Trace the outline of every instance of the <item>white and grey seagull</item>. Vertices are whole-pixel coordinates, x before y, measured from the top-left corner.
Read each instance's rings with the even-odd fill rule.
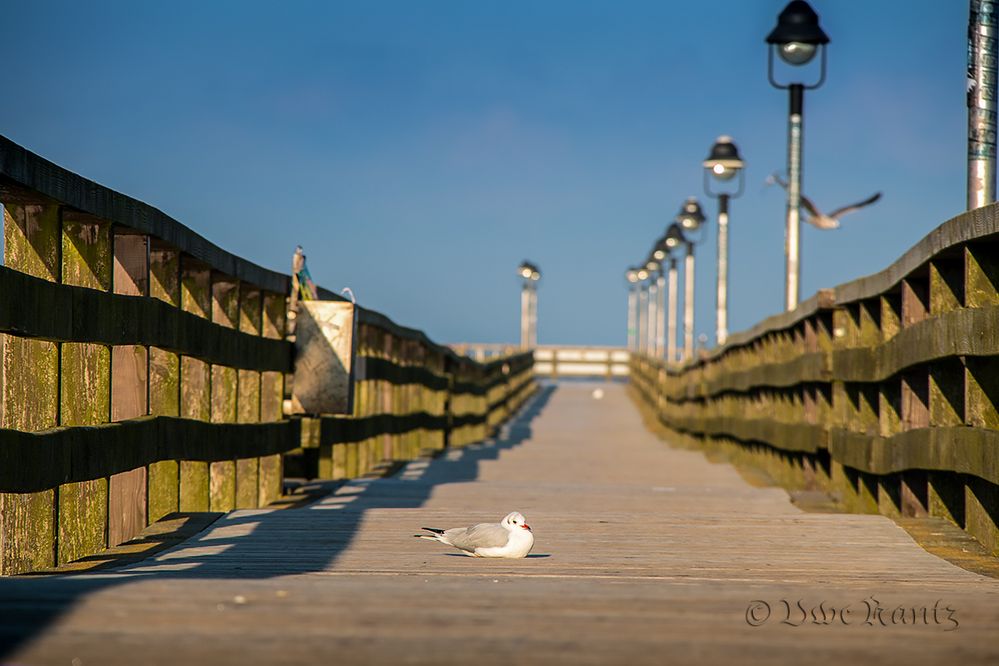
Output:
[[[802,194],[800,196],[802,205],[808,213],[807,222],[822,230],[829,230],[838,228],[840,224],[839,218],[849,213],[854,212],[878,201],[883,193],[878,192],[863,201],[836,209],[827,215],[820,212],[809,198]],[[788,186],[777,173],[773,173],[766,180],[767,185],[777,184],[786,190]]]
[[[511,512],[498,523],[482,523],[467,527],[444,529],[426,527],[420,528],[432,533],[413,535],[419,538],[437,541],[455,547],[470,557],[509,558],[525,558],[534,545],[534,535],[524,516],[518,512]]]

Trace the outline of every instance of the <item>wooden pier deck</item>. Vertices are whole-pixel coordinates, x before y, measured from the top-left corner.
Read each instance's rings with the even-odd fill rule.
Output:
[[[999,663],[999,581],[962,570],[924,551],[890,520],[880,516],[801,512],[780,489],[751,487],[729,465],[711,464],[700,453],[671,449],[646,430],[623,385],[601,384],[603,400],[592,397],[593,385],[568,383],[541,393],[495,442],[455,450],[433,461],[412,463],[393,478],[351,482],[332,495],[301,509],[247,510],[228,514],[199,535],[148,560],[110,572],[70,576],[32,576],[0,580],[0,634],[8,648],[0,662],[15,664],[389,664],[412,663],[510,664],[847,663]],[[411,536],[422,526],[448,527],[499,518],[512,509],[525,513],[537,536],[533,555],[522,561],[475,559]],[[828,625],[802,619],[798,601],[808,610],[822,605]]]

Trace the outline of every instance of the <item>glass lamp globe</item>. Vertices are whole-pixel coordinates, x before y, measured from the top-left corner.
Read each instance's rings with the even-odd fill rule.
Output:
[[[784,44],[780,44],[778,52],[781,59],[791,65],[798,66],[806,64],[813,59],[817,51],[817,45],[803,42],[793,41]]]

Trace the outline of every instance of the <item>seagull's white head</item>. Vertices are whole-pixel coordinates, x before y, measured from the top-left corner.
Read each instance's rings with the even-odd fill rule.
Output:
[[[510,512],[501,522],[504,528],[512,532],[518,529],[522,529],[531,531],[530,527],[527,523],[525,518],[520,512]]]

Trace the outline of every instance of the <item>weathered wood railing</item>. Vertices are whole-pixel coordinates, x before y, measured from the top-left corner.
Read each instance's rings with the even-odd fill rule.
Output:
[[[282,494],[282,455],[305,444],[320,448],[318,475],[328,478],[360,475],[382,459],[409,458],[419,451],[480,440],[532,391],[529,354],[480,365],[377,313],[358,308],[360,361],[356,378],[354,414],[350,417],[305,419],[284,416],[286,378],[293,372],[293,345],[284,339],[290,278],[229,254],[155,208],[70,173],[0,136],[0,202],[3,206],[4,260],[0,274],[0,575],[40,569],[80,558],[128,540],[150,523],[173,512],[219,511],[265,505]]]
[[[636,356],[632,363],[632,383],[675,438],[698,446],[725,447],[731,454],[764,463],[777,480],[792,486],[822,486],[834,490],[851,509],[898,516],[927,514],[948,517],[999,555],[999,273],[999,208],[991,206],[959,216],[940,226],[885,271],[822,292],[790,312],[767,319],[749,331],[731,337],[728,344],[687,365],[665,367],[661,361]]]

